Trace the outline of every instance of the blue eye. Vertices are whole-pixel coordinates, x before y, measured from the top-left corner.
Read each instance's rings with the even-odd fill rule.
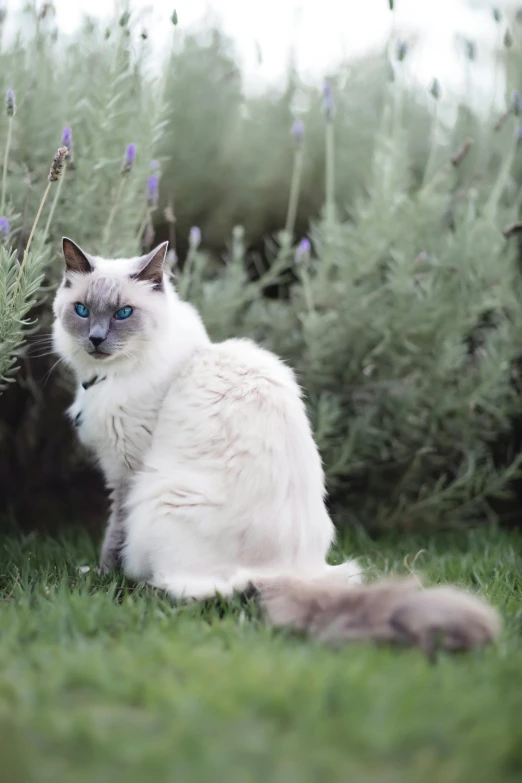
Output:
[[[87,307],[83,304],[81,303],[77,303],[74,305],[76,313],[83,318],[87,318],[89,315],[89,311]]]
[[[121,308],[114,314],[115,318],[119,320],[123,320],[128,318],[132,313],[134,309],[130,306],[125,306]]]

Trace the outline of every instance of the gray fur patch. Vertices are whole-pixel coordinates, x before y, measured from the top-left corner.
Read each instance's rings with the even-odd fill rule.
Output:
[[[90,283],[87,292],[86,303],[89,308],[98,312],[104,312],[116,310],[123,304],[121,297],[121,288],[119,282],[113,278],[97,278]]]
[[[134,307],[132,315],[128,318],[119,320],[114,317],[116,310],[128,304],[132,306],[132,302],[124,301],[122,283],[117,278],[109,277],[97,277],[89,282],[87,292],[78,300],[89,309],[89,317],[83,318],[75,312],[74,301],[69,305],[61,316],[62,323],[69,333],[73,334],[79,346],[87,352],[103,359],[103,355],[110,355],[124,350],[130,340],[144,329],[144,317],[142,312]],[[98,344],[93,343],[92,338],[98,338]]]

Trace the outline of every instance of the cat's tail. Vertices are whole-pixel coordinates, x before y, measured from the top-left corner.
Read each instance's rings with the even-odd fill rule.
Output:
[[[303,580],[295,578],[277,578],[258,581],[255,585],[268,622],[276,627],[288,627],[329,644],[338,646],[355,641],[366,640],[378,643],[393,643],[421,648],[430,659],[434,659],[439,648],[452,652],[472,650],[492,642],[501,631],[501,620],[495,609],[480,598],[451,586],[424,588],[416,578],[382,580],[373,584],[346,586],[328,576],[317,580]]]

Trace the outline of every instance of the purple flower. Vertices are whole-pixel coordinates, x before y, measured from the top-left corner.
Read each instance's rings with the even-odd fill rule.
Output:
[[[189,244],[191,248],[196,249],[200,246],[201,242],[201,232],[199,227],[194,226],[190,229],[189,238]]]
[[[6,217],[0,217],[0,236],[7,237],[10,235],[10,226],[8,221]]]
[[[62,136],[62,146],[66,146],[69,150],[72,146],[72,134],[70,126],[66,126],[63,131]]]
[[[160,168],[160,164],[159,161],[155,160],[152,160],[150,164],[150,169],[153,171],[155,171],[159,169]]]
[[[153,174],[148,178],[147,183],[147,200],[152,209],[157,209],[159,198],[159,179],[157,175]]]
[[[299,264],[307,262],[310,258],[311,250],[311,243],[307,238],[303,238],[298,245],[295,252],[295,263]]]
[[[130,172],[135,162],[136,154],[136,144],[132,143],[127,146],[122,167],[122,173],[125,174]]]
[[[304,135],[305,131],[303,122],[299,119],[294,121],[291,130],[291,134],[295,141],[298,146],[304,141]]]
[[[66,147],[68,151],[67,159],[69,164],[73,164],[73,149],[72,132],[70,127],[66,126],[62,133],[62,146]]]
[[[6,92],[6,104],[5,102],[7,116],[11,117],[15,114],[16,108],[15,94],[13,89],[9,88]]]
[[[331,86],[328,81],[325,81],[323,87],[323,109],[325,113],[326,117],[328,121],[332,121],[335,115],[335,106],[332,94]]]
[[[512,96],[512,108],[515,115],[520,115],[522,108],[522,99],[520,94],[518,90],[514,90]]]

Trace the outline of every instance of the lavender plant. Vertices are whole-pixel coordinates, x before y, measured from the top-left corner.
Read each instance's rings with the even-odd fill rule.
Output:
[[[16,251],[0,246],[0,391],[11,380],[16,369],[16,361],[24,342],[25,332],[31,321],[27,317],[36,300],[37,293],[43,280],[43,257],[41,253],[31,254],[31,244],[52,185],[62,178],[67,152],[67,147],[60,147],[53,158],[48,177],[48,181],[28,238],[21,262],[18,261]],[[4,235],[9,237],[9,225],[5,217],[0,222]]]
[[[295,143],[294,161],[290,189],[288,208],[285,226],[285,230],[290,237],[293,237],[298,206],[303,163],[303,147],[305,130],[303,121],[297,118],[292,125],[291,134]]]

